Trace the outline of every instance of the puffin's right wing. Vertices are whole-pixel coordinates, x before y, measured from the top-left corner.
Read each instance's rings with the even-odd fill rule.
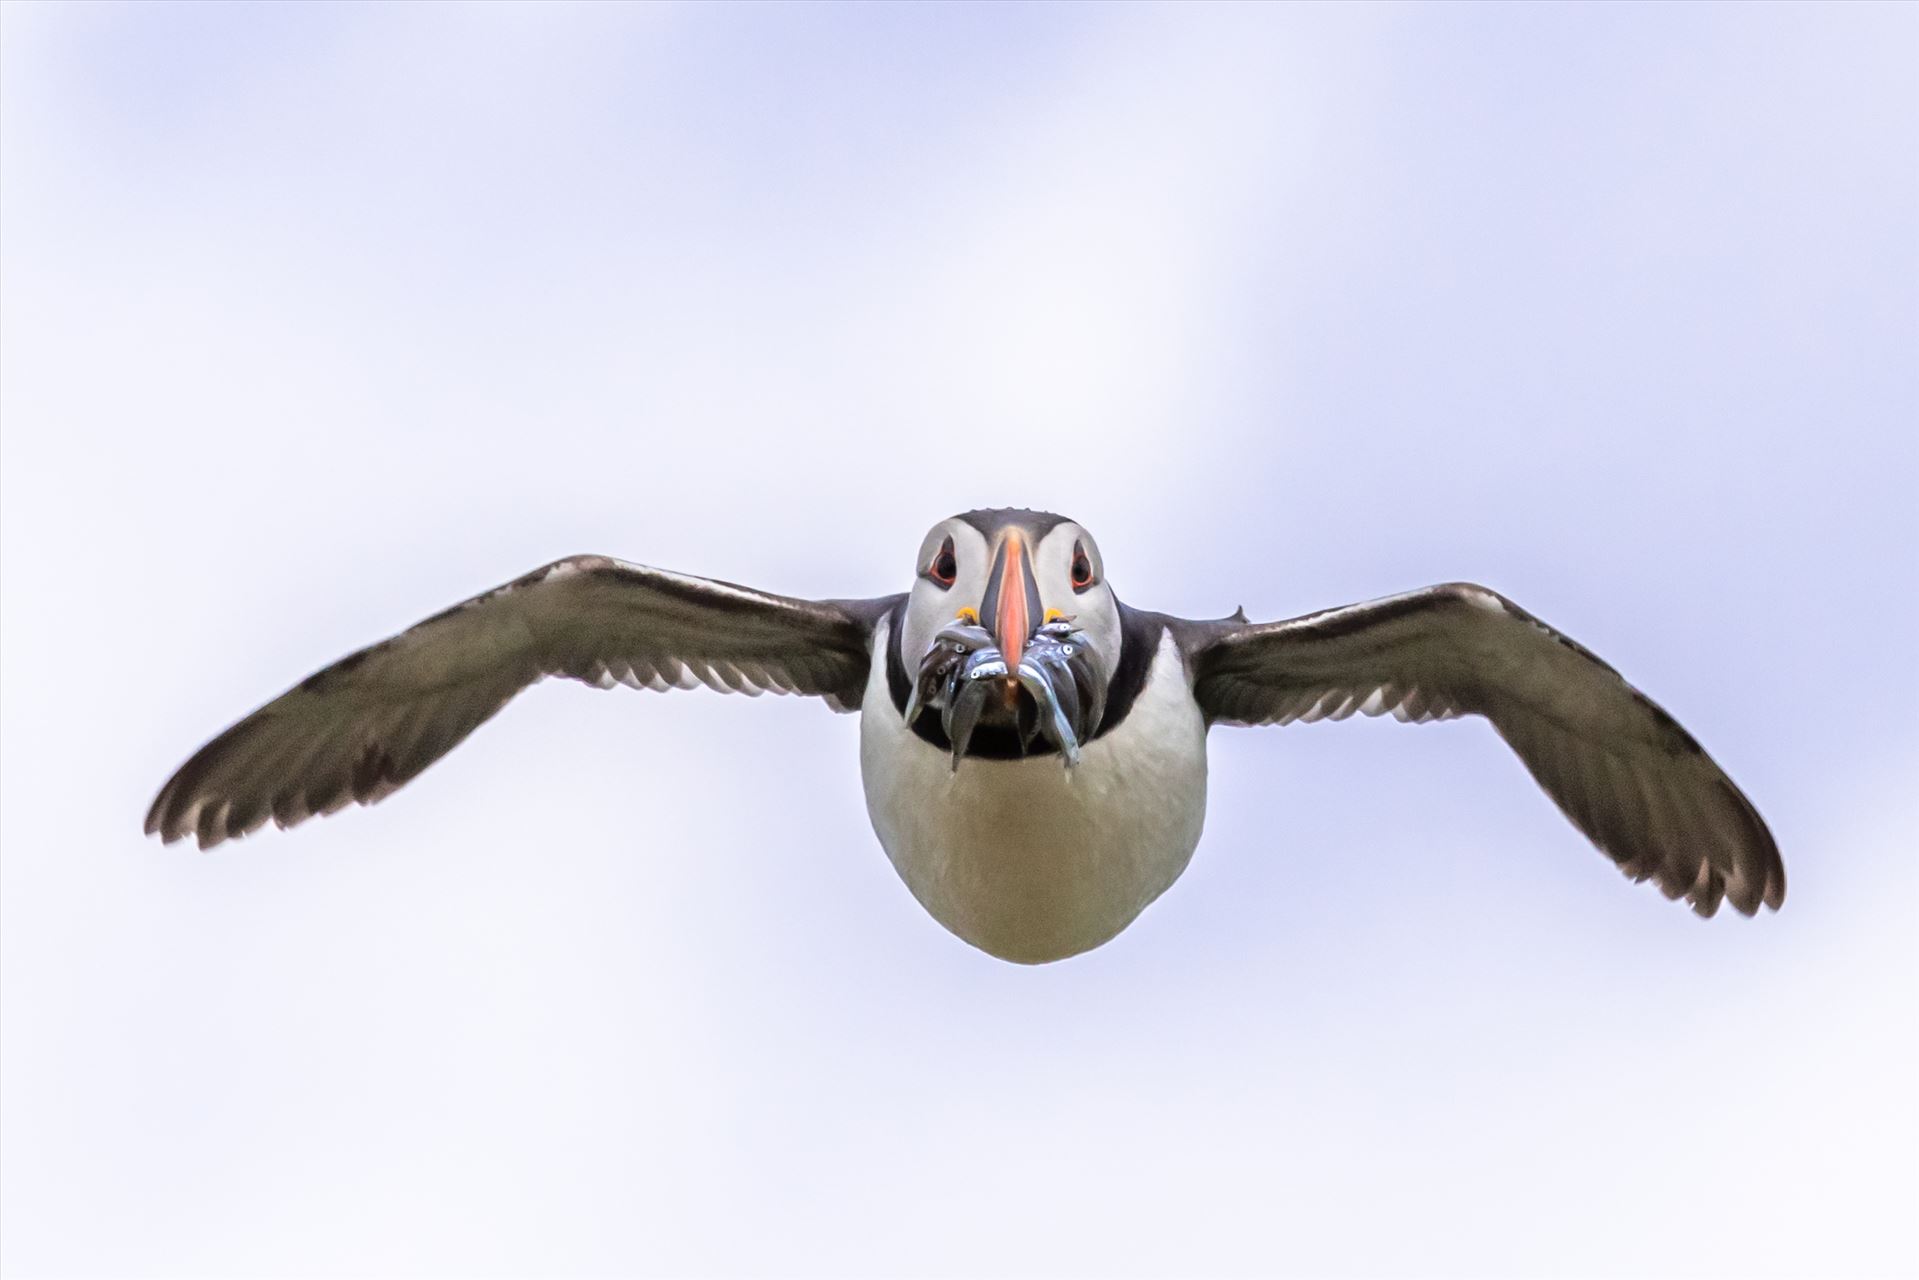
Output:
[[[809,602],[591,555],[561,560],[460,604],[323,669],[214,738],[174,774],[153,802],[144,828],[169,842],[194,834],[203,848],[252,831],[271,819],[283,828],[354,802],[372,803],[406,783],[500,710],[517,692],[551,674],[606,687],[689,688],[701,683],[722,691],[795,693],[822,696],[838,710],[857,709],[866,680],[872,627],[895,600]]]
[[[1654,878],[1668,897],[1685,896],[1699,914],[1711,916],[1725,897],[1747,915],[1783,903],[1786,876],[1774,840],[1753,806],[1695,740],[1666,713],[1590,652],[1496,593],[1470,584],[1451,584],[1270,624],[1176,622],[1193,672],[1196,696],[1209,721],[1254,725],[1343,718],[1356,712],[1418,721],[1472,714],[1485,715],[1570,820],[1635,880]]]

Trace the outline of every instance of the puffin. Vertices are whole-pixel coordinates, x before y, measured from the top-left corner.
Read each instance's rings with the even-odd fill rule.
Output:
[[[1096,540],[1082,524],[1045,511],[974,510],[939,522],[921,541],[908,591],[873,598],[806,600],[588,554],[564,558],[454,606],[318,671],[213,738],[171,776],[150,806],[144,829],[169,843],[192,835],[202,847],[387,797],[456,746],[524,689],[552,675],[598,686],[808,695],[858,717],[861,772],[870,824],[899,877],[931,916],[964,941],[1002,960],[1036,965],[1083,953],[1114,938],[1183,873],[1200,839],[1206,807],[1209,729],[1388,715],[1409,723],[1483,716],[1570,821],[1625,873],[1710,918],[1725,901],[1747,916],[1783,905],[1786,878],[1776,842],[1752,804],[1685,728],[1593,653],[1489,588],[1456,582],[1273,622],[1178,617],[1130,607],[1115,594]]]

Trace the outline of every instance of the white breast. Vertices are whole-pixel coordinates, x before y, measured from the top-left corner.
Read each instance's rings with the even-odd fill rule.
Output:
[[[882,846],[911,891],[934,917],[964,940],[998,957],[1029,964],[1055,960],[1098,946],[1122,930],[1184,871],[1200,835],[1205,808],[1205,727],[1172,637],[1163,635],[1144,688],[1121,725],[1086,745],[1080,765],[1068,771],[1056,755],[1008,761],[967,758],[952,772],[949,755],[911,733],[889,695],[886,679],[887,625],[881,623],[861,716],[861,762],[868,812]]]

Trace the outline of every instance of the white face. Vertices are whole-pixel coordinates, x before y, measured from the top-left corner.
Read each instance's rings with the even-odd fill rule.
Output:
[[[1036,536],[1031,528],[1013,523],[999,530],[990,538],[965,519],[954,516],[931,528],[920,548],[901,634],[901,657],[910,672],[929,649],[937,632],[967,610],[991,631],[996,619],[984,613],[996,561],[1005,562],[1000,553],[1024,554],[1037,590],[1041,614],[1028,620],[1031,629],[1057,617],[1070,617],[1085,633],[1103,681],[1110,679],[1118,661],[1121,629],[1117,602],[1107,582],[1099,550],[1092,536],[1075,522],[1063,520]]]

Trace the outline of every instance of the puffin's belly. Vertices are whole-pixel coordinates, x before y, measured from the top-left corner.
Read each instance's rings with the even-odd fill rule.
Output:
[[[1052,961],[1098,946],[1122,930],[1183,871],[1200,836],[1205,804],[1205,728],[1173,639],[1162,634],[1147,683],[1124,722],[1085,746],[1080,764],[1069,771],[1057,755],[1010,761],[966,758],[954,773],[949,756],[909,731],[887,692],[883,655],[890,640],[884,623],[875,638],[873,667],[861,714],[862,771],[869,814],[881,844],[911,891],[935,918],[965,941],[1003,959],[1027,963]]]

